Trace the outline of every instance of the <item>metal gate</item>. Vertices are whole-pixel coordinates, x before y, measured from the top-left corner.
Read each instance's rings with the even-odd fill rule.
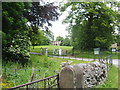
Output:
[[[42,79],[38,80],[28,83],[17,86],[10,88],[6,89],[8,90],[12,90],[14,89],[18,90],[22,88],[26,89],[25,90],[37,88],[59,88],[59,82],[58,84],[59,78],[59,74],[52,76]]]

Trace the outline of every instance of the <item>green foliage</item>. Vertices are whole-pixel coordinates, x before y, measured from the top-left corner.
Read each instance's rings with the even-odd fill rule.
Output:
[[[57,38],[56,36],[56,41],[61,41],[60,47],[61,46],[62,46],[64,38],[60,36],[58,36]]]
[[[34,33],[31,28],[29,35],[31,39],[31,42],[33,46],[37,45],[41,45],[42,42],[44,38],[44,34],[43,33],[40,29],[36,32],[38,33]]]
[[[30,58],[31,58],[27,65],[23,67],[20,63],[12,63],[14,62],[3,63],[3,67],[2,70],[3,74],[2,76],[3,82],[1,83],[9,83],[9,84],[8,88],[18,85],[19,85],[23,84],[28,83],[29,79],[30,80],[32,72],[32,67],[36,68],[35,69],[34,74],[35,74],[34,76],[34,80],[42,79],[43,78],[57,74],[55,72],[57,69],[59,72],[60,68],[60,63],[69,61],[73,61],[72,65],[73,64],[86,63],[91,63],[86,61],[72,60],[59,58],[55,58],[44,56],[35,55],[31,55]]]
[[[54,39],[54,35],[53,32],[49,30],[50,31],[43,31],[45,37],[46,37],[51,41],[55,40]]]
[[[115,28],[115,26],[118,26],[118,12],[113,10],[112,9],[112,8],[106,5],[111,3],[94,2],[69,2],[71,3],[66,3],[61,9],[61,11],[65,11],[68,7],[72,10],[69,11],[69,14],[63,22],[64,23],[69,23],[69,29],[71,33],[72,31],[72,36],[73,44],[74,48],[82,50],[91,50],[96,47],[99,47],[103,49],[108,49],[113,42],[113,35]],[[114,6],[116,5],[114,4],[113,4]]]
[[[27,19],[23,17],[23,12],[24,14],[27,9],[26,9],[29,5],[29,3],[26,3],[26,4],[22,2],[18,3],[20,2],[13,2],[15,3],[9,2],[6,2],[2,3],[2,10],[3,8],[2,15],[2,21],[3,25],[2,34],[3,36],[2,41],[3,45],[2,50],[3,54],[3,58],[5,61],[9,61],[10,60],[16,62],[18,61],[23,64],[28,61],[30,56],[29,55],[28,50],[29,52],[30,41],[28,40],[30,40],[28,36],[28,28],[26,22],[27,24]]]
[[[71,42],[69,38],[67,37],[64,39],[63,37],[59,36],[57,38],[56,36],[56,41],[61,41],[60,47],[61,46],[71,46]]]
[[[48,31],[48,26],[52,26],[52,23],[51,25],[50,21],[54,21],[58,19],[59,14],[57,10],[58,10],[58,7],[53,5],[55,4],[53,3],[48,3],[47,1],[47,3],[44,1],[41,1],[37,2],[33,2],[32,1],[31,6],[28,11],[27,10],[25,14],[24,12],[24,15],[28,20],[29,21],[34,32],[36,33],[39,27],[42,27]]]
[[[62,46],[71,46],[71,44],[70,39],[66,37],[63,41],[62,44]]]
[[[50,39],[45,36],[44,35],[43,41],[42,39],[41,45],[49,45],[50,43]]]

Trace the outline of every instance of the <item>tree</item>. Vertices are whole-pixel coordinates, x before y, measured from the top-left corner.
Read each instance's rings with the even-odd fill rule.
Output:
[[[41,45],[45,37],[42,31],[40,29],[36,32],[38,33],[35,33],[31,31],[30,30],[30,34],[29,37],[30,35],[30,40],[32,44],[34,50],[34,46],[37,45]],[[31,30],[32,30],[32,29],[31,28]]]
[[[54,40],[54,36],[53,32],[49,30],[50,31],[43,31],[44,35],[45,36],[51,41],[52,41]]]
[[[71,46],[70,40],[67,36],[63,41],[62,46]]]
[[[29,6],[29,3],[26,3],[26,4],[22,2],[18,3],[20,2],[9,3],[11,2],[3,2],[2,5],[3,6],[2,9],[3,9],[2,14],[2,32],[3,36],[2,40],[3,44],[2,51],[3,57],[3,61],[7,61],[9,60],[14,61],[18,61],[22,63],[23,64],[27,61],[28,61],[30,56],[28,52],[29,50],[30,43],[29,38],[27,35],[28,35],[28,28],[26,22],[27,24],[27,19],[23,17],[23,13],[26,13],[24,12],[28,10],[24,9]]]
[[[100,47],[102,49],[108,49],[111,44],[112,44],[113,40],[113,35],[115,28],[115,27],[117,24],[118,19],[117,16],[118,13],[115,11],[110,8],[112,7],[107,7],[108,3],[96,2],[69,2],[71,3],[66,3],[61,9],[61,11],[65,11],[67,7],[71,6],[71,11],[70,9],[69,14],[63,22],[65,23],[69,23],[69,29],[70,29],[72,33],[72,37],[73,43],[74,48],[84,50],[92,49],[96,47]]]
[[[32,4],[29,10],[24,13],[24,15],[28,20],[29,21],[32,28],[35,33],[37,33],[37,31],[39,27],[43,27],[44,29],[48,30],[48,26],[52,26],[52,24],[48,21],[54,21],[58,19],[59,14],[57,10],[58,10],[58,7],[53,5],[55,4],[53,3],[46,3],[42,1],[38,2],[32,2]]]
[[[41,45],[49,45],[50,43],[50,39],[45,36],[44,35],[43,41],[42,39]]]
[[[53,3],[48,3],[43,5],[41,2],[35,2],[31,3],[27,2],[3,2],[2,5],[3,6],[2,9],[3,9],[2,14],[2,24],[3,24],[2,28],[3,28],[2,32],[3,36],[2,40],[3,44],[2,50],[3,54],[3,60],[10,61],[8,60],[14,61],[18,61],[22,63],[23,64],[30,59],[29,50],[29,46],[31,45],[30,39],[32,42],[32,44],[36,42],[34,42],[34,39],[37,39],[37,44],[38,42],[41,43],[41,39],[43,37],[39,37],[41,35],[42,36],[41,32],[39,32],[38,28],[41,27],[46,27],[46,31],[47,30],[47,26],[49,26],[53,25],[48,21],[52,20],[53,21],[57,19],[58,17],[57,8],[59,7],[54,6]],[[30,25],[28,27],[28,21]],[[34,35],[37,37],[31,36]],[[38,38],[40,38],[40,40],[38,40]],[[49,25],[46,26],[46,24],[47,24]],[[32,29],[29,28],[33,27],[32,28]]]
[[[56,36],[56,41],[61,41],[61,45],[60,43],[61,47],[63,44],[64,38],[60,36],[58,36],[57,38]]]

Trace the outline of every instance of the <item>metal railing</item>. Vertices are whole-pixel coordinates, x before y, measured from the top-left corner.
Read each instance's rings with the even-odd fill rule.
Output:
[[[12,90],[15,89],[19,90],[21,88],[25,88],[23,89],[28,90],[29,88],[33,88],[31,89],[36,88],[59,88],[59,81],[58,83],[59,79],[59,74],[52,76],[42,79],[31,82],[24,84],[20,85],[10,88],[6,89],[8,90]]]
[[[110,70],[112,67],[113,63],[112,59],[112,55],[110,55],[105,57],[104,56],[103,60],[106,64],[107,66],[107,70]]]

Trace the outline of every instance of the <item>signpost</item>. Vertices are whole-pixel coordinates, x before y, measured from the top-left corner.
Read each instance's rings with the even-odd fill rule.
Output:
[[[112,52],[116,52],[116,48],[112,48]]]
[[[95,57],[97,54],[100,62],[100,48],[94,48],[94,53]],[[95,61],[95,58],[94,59]]]

